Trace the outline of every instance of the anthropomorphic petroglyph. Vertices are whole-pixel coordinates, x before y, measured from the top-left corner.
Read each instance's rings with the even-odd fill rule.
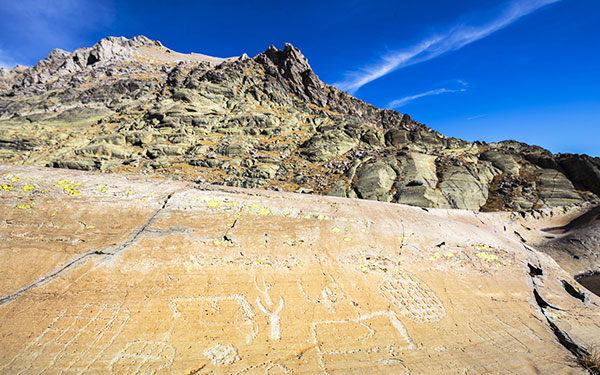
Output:
[[[280,319],[279,315],[282,310],[284,306],[284,299],[280,296],[278,307],[272,311],[267,309],[263,304],[260,297],[257,297],[256,300],[257,305],[260,310],[269,317],[271,330],[270,338],[274,340],[281,340],[281,334]],[[254,282],[257,290],[264,295],[265,303],[269,309],[275,307],[269,294],[269,292],[271,285],[266,284],[263,276],[262,280],[263,288],[259,287],[259,286],[255,277]]]
[[[173,318],[180,318],[185,313],[181,311],[183,305],[188,306],[190,311],[194,314],[191,318],[195,323],[208,326],[219,326],[223,328],[230,326],[235,330],[243,334],[248,344],[252,343],[258,333],[258,329],[254,320],[255,314],[250,304],[247,300],[245,296],[238,294],[226,296],[209,296],[187,297],[171,298],[169,306],[173,313]]]
[[[379,290],[382,296],[396,307],[401,315],[419,323],[435,322],[440,320],[446,315],[444,306],[435,293],[423,282],[414,276],[406,272],[402,271],[393,277],[387,277],[382,280],[379,285]]]
[[[297,283],[300,291],[307,301],[311,303],[323,303],[331,313],[336,313],[335,304],[341,300],[345,298],[345,294],[341,288],[334,279],[331,275],[327,275],[328,280],[326,285],[322,287],[320,294],[317,296],[313,296],[311,297],[304,287],[304,283],[301,279],[297,279]]]
[[[104,353],[115,341],[122,331],[130,316],[129,311],[116,305],[85,304],[81,306],[73,306],[61,311],[40,335],[29,343],[18,355],[0,369],[2,373],[21,374],[42,374],[53,368],[60,368],[62,374],[85,374],[92,365],[101,358]]]
[[[136,375],[140,374],[147,375],[151,375],[162,369],[170,367],[173,363],[175,355],[175,349],[169,344],[164,342],[138,341],[128,343],[118,352],[109,365],[109,371],[114,374],[127,374]]]

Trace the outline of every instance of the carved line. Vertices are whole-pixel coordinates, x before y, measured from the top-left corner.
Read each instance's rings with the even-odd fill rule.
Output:
[[[170,298],[169,307],[173,312],[173,317],[177,319],[182,315],[177,307],[177,303],[182,302],[205,301],[210,302],[216,305],[219,302],[232,300],[237,302],[241,308],[246,322],[251,328],[251,332],[245,336],[248,344],[252,343],[258,333],[254,319],[255,315],[250,304],[244,296],[239,294],[226,296],[210,296],[206,297],[202,296],[194,297],[188,297]],[[239,326],[235,328],[239,330]]]

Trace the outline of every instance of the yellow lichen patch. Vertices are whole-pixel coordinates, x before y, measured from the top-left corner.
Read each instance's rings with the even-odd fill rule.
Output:
[[[488,251],[490,247],[490,246],[486,244],[482,244],[474,243],[476,244],[472,244],[473,249],[478,250]]]
[[[341,230],[337,227],[333,227],[335,228],[332,228],[332,232],[337,233],[341,232],[339,231]]]
[[[488,262],[491,263],[498,259],[498,257],[497,255],[488,253],[488,252],[483,251],[476,254],[479,258]]]
[[[0,190],[3,191],[9,192],[14,188],[12,184],[2,184],[4,185],[0,185]]]
[[[102,184],[96,189],[100,192],[104,193],[106,192],[108,188],[106,184]]]
[[[35,206],[35,202],[32,202],[28,204],[19,204],[15,205],[15,208],[19,210],[25,210],[29,213],[34,213],[33,207]]]
[[[215,209],[219,209],[220,207],[219,202],[216,200],[212,199],[207,201],[207,207],[210,208]]]
[[[256,213],[259,215],[267,215],[271,213],[270,209],[267,207],[261,207]]]
[[[17,182],[21,180],[23,178],[20,176],[13,176],[11,179],[12,182]]]
[[[22,189],[23,192],[32,192],[36,189],[35,188],[34,186],[30,184],[27,184],[23,186]]]
[[[350,242],[351,240],[351,238],[347,237],[346,236],[343,240],[346,242]]]
[[[68,195],[73,196],[80,196],[80,192],[76,189],[81,185],[81,182],[77,182],[65,179],[62,180],[59,180],[57,184],[55,186],[63,188],[64,192],[68,193]]]
[[[435,261],[441,258],[441,253],[437,252],[436,252],[429,258],[431,261]]]
[[[32,209],[35,204],[35,202],[33,202],[29,204],[17,204],[15,207],[15,208],[20,209]]]

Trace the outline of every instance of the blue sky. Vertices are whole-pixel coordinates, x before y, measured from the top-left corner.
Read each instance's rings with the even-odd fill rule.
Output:
[[[152,1],[0,0],[0,66],[32,65],[56,47],[71,51],[79,47],[90,46],[107,35],[130,37],[143,34],[181,52],[195,52],[224,57],[246,54],[253,56],[273,44],[281,48],[288,41],[302,50],[321,79],[381,108],[394,108],[447,135],[470,140],[496,141],[514,139],[545,147],[554,152],[574,152],[600,156],[600,2],[595,0],[482,0],[360,1],[356,0],[312,1]]]

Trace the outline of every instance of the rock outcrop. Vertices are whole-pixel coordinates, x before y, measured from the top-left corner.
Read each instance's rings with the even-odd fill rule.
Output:
[[[8,374],[359,374],[587,374],[576,362],[600,338],[600,298],[577,284],[572,275],[599,261],[588,254],[578,261],[563,250],[557,230],[570,232],[563,240],[581,255],[587,251],[573,241],[586,239],[586,246],[598,246],[597,210],[580,217],[586,207],[537,210],[524,215],[504,212],[485,213],[446,209],[424,209],[397,204],[224,187],[163,179],[0,164],[0,269],[4,275],[0,284],[0,372]],[[392,162],[380,158],[356,173],[360,189],[386,194],[396,173]],[[403,179],[432,183],[432,175],[414,173]],[[415,162],[429,169],[430,159]]]
[[[554,155],[542,148],[513,141],[488,144],[448,138],[403,114],[388,110],[381,110],[320,81],[299,49],[287,43],[282,51],[273,46],[252,58],[245,56],[223,59],[196,54],[180,54],[144,37],[130,39],[109,37],[89,48],[82,48],[71,53],[56,50],[33,67],[21,67],[0,73],[0,162],[133,174],[160,175],[229,186],[327,194],[431,207],[492,211],[501,210],[525,210],[598,201],[600,193],[600,160],[586,155]]]

